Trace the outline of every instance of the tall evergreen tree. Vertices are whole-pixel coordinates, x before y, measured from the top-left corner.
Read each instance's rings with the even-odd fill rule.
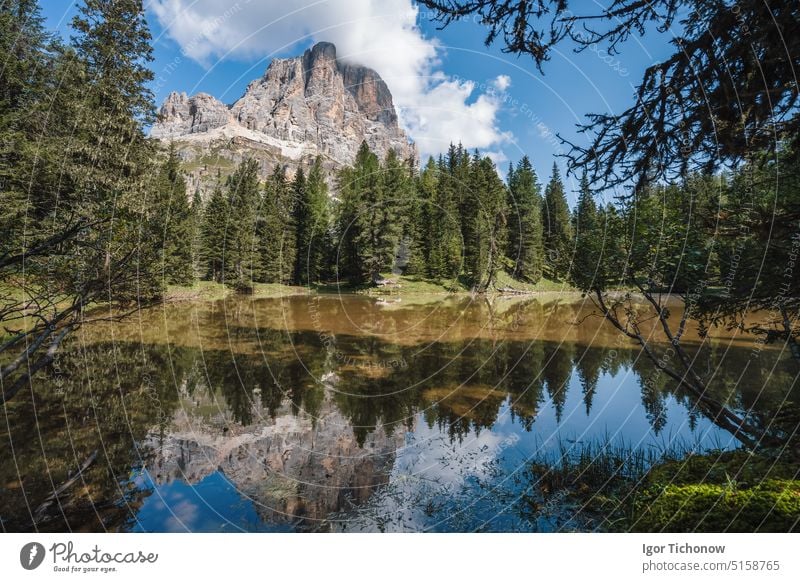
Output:
[[[486,267],[482,278],[481,289],[485,290],[494,286],[497,272],[506,267],[507,233],[507,191],[497,172],[497,168],[489,157],[485,157],[480,160],[479,165],[484,177],[483,183],[484,187],[481,214],[482,227],[486,233],[485,238],[487,247],[486,252]]]
[[[228,202],[222,190],[221,185],[217,184],[203,212],[200,236],[200,255],[201,271],[203,278],[221,283],[224,279],[224,266],[226,247],[229,209]]]
[[[30,0],[18,0],[0,3],[0,54],[4,55],[0,75],[0,233],[0,258],[15,253],[26,246],[37,246],[36,234],[30,235],[31,228],[25,224],[25,218],[33,209],[29,208],[30,195],[40,190],[45,192],[50,188],[40,187],[41,181],[34,170],[37,152],[31,147],[36,136],[44,128],[36,127],[35,122],[46,115],[43,105],[49,90],[48,78],[44,73],[55,66],[54,59],[47,56],[56,47],[43,29],[43,20],[37,2]],[[38,152],[38,156],[46,155],[44,162],[49,162],[48,150]],[[35,219],[44,219],[44,212],[35,212]],[[51,201],[44,199],[44,206]],[[51,139],[43,142],[47,146]]]
[[[460,213],[462,236],[464,242],[463,251],[464,258],[463,263],[465,280],[474,288],[480,287],[488,262],[487,231],[482,198],[486,188],[485,180],[486,176],[481,167],[477,150],[470,161],[468,153],[456,150],[457,159],[454,169],[454,175],[456,188],[463,184],[460,193]]]
[[[295,283],[300,284],[308,284],[320,281],[325,271],[325,259],[328,253],[330,222],[328,207],[327,185],[323,172],[320,158],[317,157],[309,172],[307,180],[300,170],[295,178],[293,188],[297,199],[295,209],[295,221],[297,237],[297,256],[295,274]]]
[[[508,256],[513,263],[511,271],[513,277],[535,284],[542,276],[544,260],[542,217],[542,200],[537,177],[528,157],[524,156],[516,169],[510,166],[508,178],[509,191],[508,210]]]
[[[144,136],[144,125],[154,119],[154,104],[147,84],[153,77],[146,64],[153,59],[141,2],[87,0],[72,23],[76,32],[71,48],[49,40],[43,32],[38,7],[32,1],[12,0],[0,4],[0,42],[6,62],[0,73],[0,228],[0,278],[21,278],[28,296],[37,296],[38,308],[25,307],[26,317],[35,323],[0,346],[0,352],[28,347],[0,369],[2,400],[9,398],[37,372],[49,363],[67,333],[82,323],[84,305],[96,302],[140,302],[159,297],[164,287],[158,272],[158,241],[148,238],[156,210],[147,204],[156,173],[151,170],[156,146]],[[8,302],[3,294],[0,321],[17,312],[18,296],[10,296]]]
[[[290,187],[294,203],[291,209],[295,238],[295,257],[292,278],[293,283],[308,283],[308,252],[307,247],[310,242],[313,225],[310,215],[310,209],[306,199],[308,194],[305,173],[301,166],[296,172]]]
[[[174,144],[170,143],[167,157],[160,169],[154,190],[153,204],[156,210],[151,224],[154,240],[160,241],[160,263],[163,270],[163,277],[166,283],[183,285],[190,284],[194,278],[192,252],[195,220],[187,197],[185,181],[181,175],[180,162]]]
[[[422,200],[425,220],[421,226],[424,239],[424,248],[427,275],[435,279],[454,280],[461,270],[462,256],[461,233],[458,207],[450,174],[444,159],[441,155],[437,164],[431,157],[419,178],[420,199]]]
[[[569,207],[566,198],[564,188],[557,165],[554,162],[551,178],[545,190],[545,194],[542,206],[542,219],[544,234],[543,239],[546,258],[545,265],[545,274],[554,280],[566,280],[570,267],[572,248],[572,231]]]
[[[192,199],[191,208],[191,218],[192,222],[191,235],[191,249],[193,276],[196,279],[203,276],[203,270],[201,264],[202,234],[202,228],[204,213],[203,203],[199,189],[195,189]]]
[[[246,289],[250,287],[254,279],[254,267],[257,271],[260,263],[257,252],[256,219],[260,204],[260,188],[258,176],[258,163],[251,158],[242,161],[234,173],[228,177],[226,187],[229,214],[228,212],[226,247],[224,271],[226,282],[237,288]]]
[[[263,218],[258,234],[259,252],[262,268],[262,279],[269,283],[290,283],[294,277],[296,256],[296,231],[294,223],[294,197],[291,185],[287,180],[283,165],[276,165],[264,188],[263,199]]]
[[[586,174],[584,173],[581,180],[578,202],[573,215],[573,230],[575,238],[575,249],[573,263],[570,273],[570,278],[573,284],[582,289],[595,288],[596,284],[595,279],[602,276],[602,256],[604,235],[603,226],[599,219],[597,206],[594,200]]]
[[[400,228],[395,209],[388,202],[390,198],[384,187],[383,170],[376,155],[371,152],[366,142],[362,142],[353,167],[340,173],[339,182],[342,200],[338,231],[341,238],[342,274],[355,284],[364,284],[376,279],[393,264],[399,242]],[[396,173],[402,164],[395,154],[391,153],[385,164]]]
[[[407,161],[402,160],[394,150],[389,150],[382,168],[381,177],[380,200],[376,203],[380,207],[380,235],[378,245],[379,253],[387,259],[381,270],[393,269],[401,272],[406,266],[418,242],[413,220],[416,207],[412,178],[412,170]]]
[[[97,232],[90,246],[97,252],[85,269],[92,270],[94,261],[102,261],[108,273],[127,273],[131,275],[109,283],[112,294],[122,297],[160,294],[162,289],[158,269],[159,241],[148,240],[144,234],[150,231],[149,222],[161,220],[159,209],[147,204],[147,197],[141,193],[154,188],[153,178],[156,174],[150,171],[156,145],[144,135],[143,125],[155,120],[153,96],[147,84],[154,78],[148,66],[153,59],[150,33],[147,25],[141,0],[86,0],[71,23],[75,32],[72,41],[88,81],[76,112],[78,119],[74,135],[80,146],[72,152],[72,161],[77,164],[78,188],[93,198],[94,206],[89,211],[95,220],[107,221],[108,227]],[[114,266],[115,260],[126,261],[130,255],[135,258],[137,268]],[[139,234],[133,237],[126,225],[139,225]]]

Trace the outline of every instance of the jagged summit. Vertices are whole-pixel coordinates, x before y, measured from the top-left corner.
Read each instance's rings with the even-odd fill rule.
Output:
[[[280,159],[292,165],[321,154],[331,168],[352,163],[363,139],[381,157],[392,148],[403,157],[414,155],[414,148],[400,127],[390,91],[376,71],[364,66],[338,60],[335,45],[321,41],[297,57],[272,60],[262,78],[252,81],[241,98],[230,106],[205,93],[189,96],[185,93],[172,92],[162,105],[158,121],[151,130],[151,137],[176,141],[187,161],[198,159],[212,149],[224,158],[235,160],[245,156],[248,143],[267,167]],[[233,147],[235,154],[225,155],[225,143]]]

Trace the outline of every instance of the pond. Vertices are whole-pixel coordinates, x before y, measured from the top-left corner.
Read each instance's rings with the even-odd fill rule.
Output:
[[[707,417],[627,339],[596,315],[593,305],[577,296],[552,294],[534,297],[372,297],[356,295],[313,295],[266,299],[235,298],[213,302],[171,304],[138,312],[123,321],[88,325],[66,345],[49,371],[4,406],[0,433],[4,450],[0,466],[0,518],[4,531],[582,531],[592,527],[564,495],[543,496],[528,468],[531,462],[583,447],[618,447],[653,455],[737,448],[738,440]],[[765,423],[797,398],[795,365],[779,347],[759,346],[746,334],[716,329],[703,340],[691,329],[683,340],[716,399]]]

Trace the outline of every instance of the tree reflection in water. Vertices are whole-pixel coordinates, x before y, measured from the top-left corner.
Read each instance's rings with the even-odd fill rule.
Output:
[[[272,525],[297,530],[451,530],[498,529],[507,531],[581,527],[564,503],[534,503],[527,468],[530,458],[571,438],[580,442],[606,437],[638,447],[734,447],[735,439],[712,423],[689,395],[676,388],[630,345],[585,314],[582,303],[517,300],[493,306],[467,300],[446,300],[387,309],[366,297],[298,298],[165,307],[115,327],[112,343],[109,326],[88,329],[65,350],[46,376],[5,406],[2,437],[6,452],[0,465],[0,517],[4,531],[85,531],[193,528],[191,519],[178,520],[169,499],[177,483],[195,487],[218,474],[259,523],[245,522],[240,509],[215,505],[215,498],[200,499],[196,506],[215,515],[210,528],[259,529]],[[712,377],[713,398],[774,435],[791,429],[796,369],[776,352],[763,350],[755,361],[745,339],[727,336],[694,344],[699,373]]]

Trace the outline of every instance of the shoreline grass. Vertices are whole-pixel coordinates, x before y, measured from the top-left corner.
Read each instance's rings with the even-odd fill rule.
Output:
[[[335,294],[364,295],[373,297],[406,296],[463,296],[472,294],[472,290],[459,281],[439,281],[411,275],[394,276],[387,274],[386,279],[393,282],[385,286],[365,285],[352,285],[346,282],[331,282],[316,284],[308,287],[277,284],[254,283],[247,293],[242,293],[230,286],[212,281],[199,281],[187,286],[169,285],[163,299],[166,302],[203,301],[214,301],[238,295],[254,298],[269,298],[315,294]],[[578,290],[566,284],[543,279],[534,285],[517,281],[504,273],[497,281],[499,283],[485,293],[490,296],[498,296],[510,294],[530,295],[560,293],[579,294]]]
[[[598,443],[591,443],[580,447],[563,447],[555,454],[530,462],[529,474],[538,491],[545,499],[557,494],[566,497],[590,520],[595,530],[618,532],[749,532],[764,531],[785,532],[797,530],[800,524],[800,460],[791,450],[754,452],[741,449],[729,451],[713,450],[699,454],[689,450],[649,451]]]

